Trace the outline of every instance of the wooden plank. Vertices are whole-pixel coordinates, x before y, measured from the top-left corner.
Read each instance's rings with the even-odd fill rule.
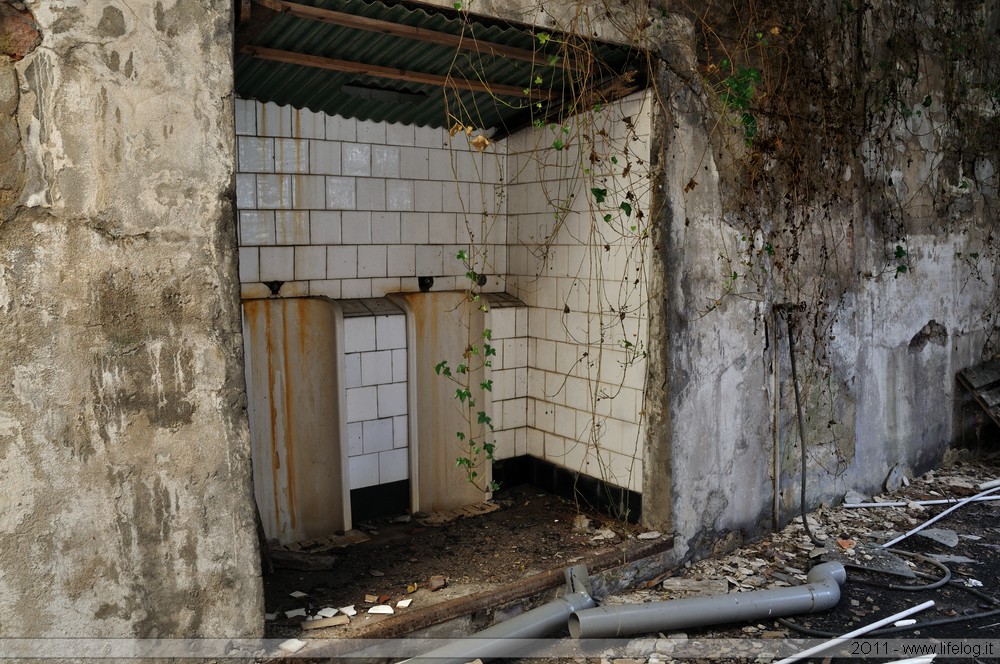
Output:
[[[974,367],[967,368],[959,372],[959,378],[973,391],[982,389],[988,385],[995,383],[1000,383],[1000,361],[991,361],[984,364]]]
[[[957,376],[960,383],[970,391],[976,401],[999,426],[1000,424],[1000,360],[992,360],[983,364],[960,371]]]
[[[538,90],[506,85],[485,83],[477,81],[373,65],[258,46],[244,46],[241,52],[266,60],[356,74],[428,85],[448,89],[460,89],[510,97],[527,97],[533,99],[548,99],[552,97],[551,93]]]
[[[282,11],[298,18],[323,22],[344,27],[406,38],[450,47],[473,51],[499,57],[546,65],[547,61],[544,55],[525,49],[490,42],[478,41],[473,37],[442,32],[325,9],[282,0],[275,0],[274,4],[279,5]],[[560,62],[566,59],[560,57]]]
[[[989,410],[1000,403],[1000,387],[984,392],[980,392],[981,396],[981,403]]]

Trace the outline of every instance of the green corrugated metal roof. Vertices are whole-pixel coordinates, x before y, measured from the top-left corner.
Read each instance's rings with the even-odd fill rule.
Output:
[[[558,114],[560,107],[576,96],[569,91],[603,84],[628,70],[644,71],[643,54],[621,46],[588,41],[584,50],[578,38],[571,45],[557,35],[539,38],[531,29],[479,22],[456,12],[452,15],[408,6],[361,0],[300,0],[300,4],[454,35],[536,52],[537,60],[528,62],[418,40],[298,18],[287,13],[276,14],[258,33],[249,36],[249,45],[378,66],[524,88],[546,89],[555,95],[548,101],[538,102],[521,97],[475,92],[265,60],[243,52],[236,53],[235,82],[239,96],[367,120],[438,127],[449,126],[456,120],[477,128],[494,128],[503,136],[531,123],[534,119]],[[577,70],[550,65],[550,58],[561,58],[564,51],[593,53],[594,59]],[[260,6],[253,6],[255,12],[265,11]]]

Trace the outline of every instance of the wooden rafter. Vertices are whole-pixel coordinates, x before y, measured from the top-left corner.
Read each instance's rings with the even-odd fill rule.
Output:
[[[266,60],[343,72],[422,84],[443,88],[461,89],[510,97],[524,97],[541,100],[550,99],[553,95],[545,91],[464,79],[380,66],[257,46],[243,46],[241,52]]]
[[[463,49],[500,57],[539,64],[546,64],[543,56],[530,50],[489,42],[479,41],[473,37],[453,34],[335,11],[283,0],[268,0],[271,6],[279,6],[281,11],[302,19],[313,20],[355,29],[401,37],[456,48]]]

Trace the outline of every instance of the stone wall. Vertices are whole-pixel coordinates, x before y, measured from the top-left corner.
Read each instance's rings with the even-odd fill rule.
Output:
[[[0,503],[0,637],[254,637],[262,631],[262,595],[251,489],[232,204],[234,169],[230,1],[77,2],[26,2],[26,11],[13,16],[6,5],[0,12],[0,24],[27,20],[41,40],[27,55],[6,45],[0,57],[0,306],[0,477],[5,488]]]

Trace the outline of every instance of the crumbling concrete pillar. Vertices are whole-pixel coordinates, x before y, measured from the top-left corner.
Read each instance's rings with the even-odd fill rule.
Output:
[[[36,0],[0,6],[0,261],[0,565],[0,637],[255,637],[262,632],[262,594],[254,526],[233,222],[232,3],[228,0],[167,0],[148,2],[68,0],[58,3]]]

